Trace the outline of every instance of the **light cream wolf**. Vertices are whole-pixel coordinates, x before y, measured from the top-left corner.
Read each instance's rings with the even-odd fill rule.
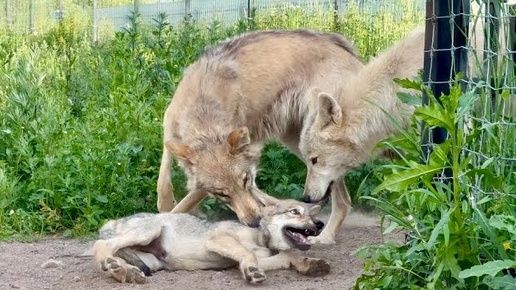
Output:
[[[250,194],[251,189],[256,187],[254,180],[262,146],[268,140],[277,139],[305,162],[298,147],[301,133],[313,98],[312,88],[318,87],[331,94],[335,93],[338,84],[345,83],[349,77],[359,72],[363,66],[350,42],[338,34],[297,30],[293,31],[272,31],[249,33],[223,42],[207,49],[197,61],[188,67],[164,115],[164,147],[157,187],[158,197],[157,207],[160,212],[188,212],[208,195],[219,198],[235,211],[241,222],[250,225],[257,225],[259,208]],[[334,230],[341,225],[350,203],[350,199],[342,182],[331,189],[333,206],[330,220],[320,236],[327,238],[310,237],[312,243],[333,241]],[[173,195],[170,174],[173,157],[177,158],[181,167],[186,171],[188,194],[177,206]],[[330,235],[324,233],[329,227]]]
[[[303,129],[300,145],[301,154],[310,158],[312,162],[308,164],[307,180],[305,186],[305,191],[313,201],[318,201],[324,198],[327,188],[342,178],[347,171],[364,163],[370,159],[376,144],[391,135],[397,133],[397,129],[389,117],[393,118],[400,126],[406,126],[415,107],[404,104],[398,99],[397,93],[403,89],[394,82],[394,78],[411,79],[417,76],[419,70],[423,70],[424,60],[424,53],[425,31],[424,27],[419,27],[413,31],[405,38],[385,51],[365,65],[364,69],[353,78],[336,93],[321,92],[310,112],[310,122]],[[475,37],[471,44],[477,49],[476,56],[474,51],[470,51],[468,67],[469,75],[481,75],[477,61],[483,62],[482,50],[484,41],[483,26],[473,28],[471,35]]]
[[[354,77],[353,81],[341,87],[337,93],[321,92],[310,112],[310,122],[303,129],[299,146],[302,154],[309,157],[312,161],[308,165],[307,178],[305,186],[305,191],[313,201],[318,201],[324,198],[328,188],[338,181],[342,180],[342,176],[350,169],[360,165],[369,159],[376,144],[396,131],[387,114],[391,115],[398,123],[404,124],[412,113],[414,108],[404,104],[396,97],[400,87],[394,82],[394,78],[414,78],[423,67],[425,34],[423,28],[419,28],[404,39],[391,47],[372,60]]]
[[[262,217],[259,228],[250,228],[236,221],[207,222],[187,213],[165,213],[153,214],[147,213],[137,214],[124,218],[107,222],[100,230],[100,239],[94,245],[94,252],[97,266],[119,282],[144,283],[151,273],[162,269],[177,270],[223,269],[238,266],[244,279],[252,283],[260,283],[266,279],[265,271],[291,268],[302,274],[310,276],[321,276],[329,273],[330,265],[323,260],[301,256],[295,249],[306,250],[310,248],[307,237],[317,235],[324,224],[311,218],[320,209],[320,205],[312,205],[292,200],[280,200],[275,204],[261,207]]]

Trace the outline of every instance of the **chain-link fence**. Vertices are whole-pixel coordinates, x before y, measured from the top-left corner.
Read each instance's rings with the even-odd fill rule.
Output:
[[[463,93],[476,95],[473,109],[466,117],[464,136],[452,136],[467,141],[461,150],[465,160],[470,160],[470,166],[479,170],[472,176],[460,176],[462,183],[472,202],[477,202],[487,196],[496,198],[502,195],[513,194],[516,190],[516,118],[516,34],[516,1],[494,0],[490,1],[448,0],[427,1],[426,17],[425,73],[424,80],[438,99],[441,94],[448,95],[459,73],[464,74],[460,82]],[[450,139],[449,132],[443,128],[436,128],[425,134],[424,146],[431,150],[435,145]],[[500,184],[486,184],[485,174],[492,175],[500,179]],[[449,171],[439,176],[444,181],[449,180],[453,172]]]
[[[128,17],[134,12],[138,13],[143,22],[152,23],[160,13],[164,13],[168,22],[175,25],[186,19],[205,24],[215,21],[224,24],[230,25],[239,21],[250,22],[256,17],[263,17],[267,16],[272,19],[280,14],[284,19],[293,15],[285,15],[284,11],[297,11],[308,16],[312,19],[300,21],[299,26],[306,25],[308,21],[333,22],[338,20],[339,15],[347,11],[350,6],[374,13],[379,10],[391,11],[393,15],[402,16],[399,0],[394,1],[376,0],[215,0],[211,1],[199,0],[56,0],[27,0],[23,1],[5,0],[0,0],[1,9],[0,18],[0,25],[14,32],[36,34],[44,32],[58,24],[63,17],[72,17],[78,20],[83,25],[91,25],[94,41],[99,34],[108,34],[128,27],[130,22]],[[424,0],[404,1],[404,6],[423,11],[424,6]]]

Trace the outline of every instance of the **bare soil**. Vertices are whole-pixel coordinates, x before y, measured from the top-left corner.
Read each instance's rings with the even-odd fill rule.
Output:
[[[382,242],[379,222],[379,218],[358,213],[352,213],[347,218],[344,226],[338,234],[335,245],[327,246],[315,246],[307,252],[308,256],[326,259],[331,265],[331,273],[327,276],[316,278],[306,277],[292,271],[284,270],[269,272],[267,280],[262,285],[249,285],[241,277],[236,269],[217,271],[206,270],[200,271],[181,271],[171,272],[161,271],[153,274],[146,284],[135,285],[131,284],[120,284],[97,269],[91,257],[82,255],[92,246],[93,241],[83,241],[74,239],[48,238],[32,243],[14,242],[0,242],[0,289],[134,289],[280,289],[284,290],[325,289],[348,289],[354,285],[356,279],[360,276],[362,269],[362,264],[353,252],[357,249],[368,244],[377,244]],[[44,268],[40,266],[50,259],[61,261],[64,265],[54,268]],[[400,235],[389,237],[400,241]]]

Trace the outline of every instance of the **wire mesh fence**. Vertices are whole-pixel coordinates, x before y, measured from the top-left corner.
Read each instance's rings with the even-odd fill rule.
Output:
[[[426,19],[425,73],[424,81],[432,89],[433,95],[437,97],[448,94],[459,73],[464,74],[460,81],[462,92],[475,94],[474,108],[465,118],[464,136],[459,137],[467,141],[462,149],[463,158],[470,161],[470,166],[479,170],[472,176],[460,176],[464,190],[470,194],[470,200],[475,203],[487,196],[491,198],[512,195],[516,192],[516,118],[516,65],[516,38],[515,33],[516,1],[465,1],[461,0],[445,1],[435,0],[427,2]],[[423,146],[430,151],[437,143],[442,143],[450,137],[448,132],[442,128],[436,128],[427,132]],[[500,180],[500,184],[487,184],[484,179],[486,173],[495,176]],[[451,172],[444,172],[437,177],[445,182],[450,179]]]
[[[133,12],[138,12],[142,21],[150,23],[161,13],[165,13],[170,24],[177,25],[186,19],[205,24],[215,21],[229,25],[239,21],[249,22],[256,17],[268,17],[272,19],[280,14],[284,17],[292,17],[292,15],[285,15],[285,11],[296,11],[309,15],[313,19],[304,19],[299,21],[299,25],[304,25],[311,21],[335,22],[338,16],[348,10],[351,6],[374,13],[380,10],[389,11],[398,17],[402,17],[403,13],[400,7],[400,0],[393,1],[377,0],[215,0],[211,1],[197,0],[55,0],[29,0],[23,1],[1,0],[0,25],[13,31],[21,33],[42,33],[54,26],[65,16],[79,18],[83,24],[92,25],[94,30],[94,35],[103,34],[127,28],[130,22],[128,16]],[[424,0],[410,1],[401,0],[404,4],[421,11],[424,6]]]

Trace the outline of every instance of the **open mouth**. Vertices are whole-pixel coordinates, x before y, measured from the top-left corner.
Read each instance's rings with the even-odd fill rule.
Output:
[[[308,239],[309,236],[316,236],[320,233],[311,229],[303,228],[285,227],[283,231],[284,231],[285,236],[294,247],[300,250],[305,251],[310,249],[310,245]]]

